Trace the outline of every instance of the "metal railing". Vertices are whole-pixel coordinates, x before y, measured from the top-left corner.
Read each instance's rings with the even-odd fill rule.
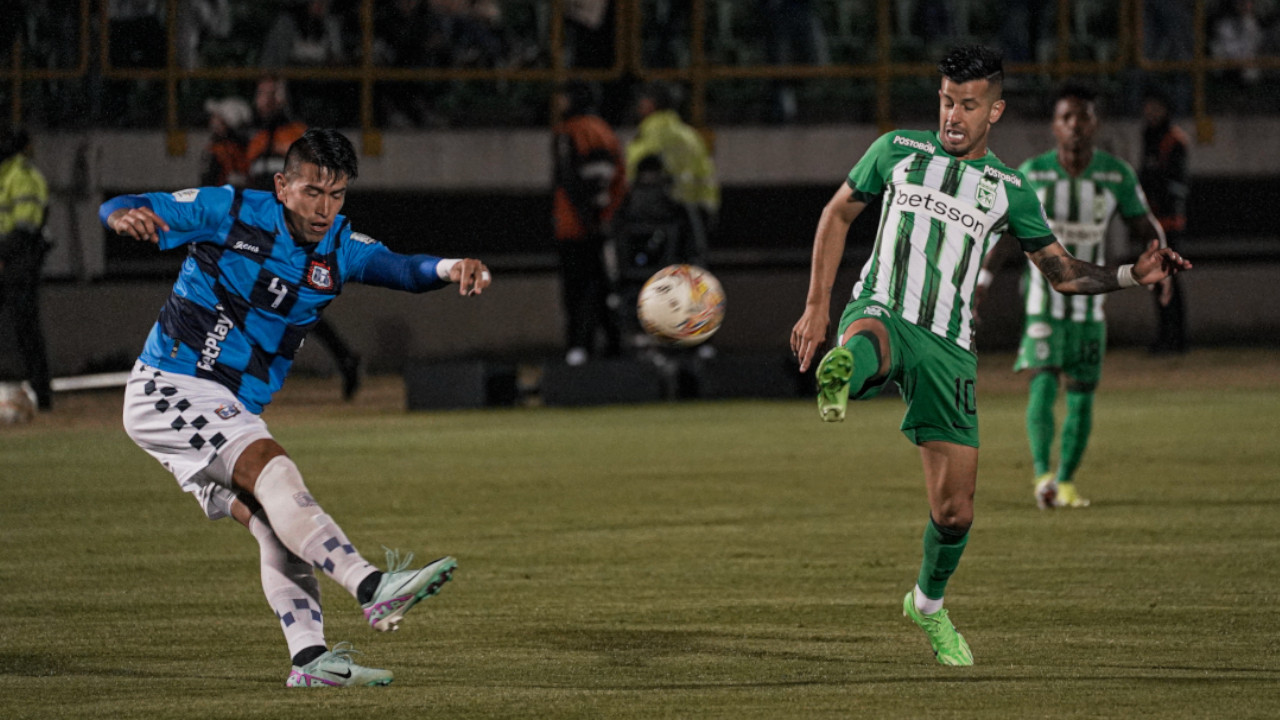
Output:
[[[876,123],[884,130],[892,126],[894,111],[891,89],[894,79],[932,76],[936,71],[933,62],[901,62],[893,59],[893,0],[875,0],[874,62],[809,65],[732,65],[713,62],[707,54],[708,0],[690,0],[689,62],[681,68],[647,68],[642,58],[642,32],[645,7],[642,0],[614,0],[615,59],[611,67],[591,69],[571,67],[566,63],[565,0],[551,0],[549,8],[547,67],[446,68],[442,67],[387,67],[374,64],[374,0],[362,0],[360,7],[360,62],[346,67],[288,67],[269,71],[287,79],[355,82],[360,86],[359,124],[364,154],[382,154],[382,136],[375,120],[374,87],[379,82],[497,81],[544,83],[575,79],[607,81],[629,76],[641,81],[664,80],[688,83],[690,120],[699,127],[707,126],[707,85],[722,80],[860,79],[874,82]],[[1159,0],[1121,0],[1114,4],[1118,30],[1115,55],[1107,60],[1072,60],[1069,56],[1074,37],[1071,0],[1058,0],[1056,22],[1056,56],[1052,61],[1007,63],[1007,75],[1045,75],[1058,79],[1074,74],[1113,75],[1127,70],[1188,74],[1192,82],[1192,109],[1199,142],[1212,142],[1213,125],[1205,97],[1210,72],[1247,68],[1280,69],[1280,57],[1260,57],[1248,60],[1210,58],[1206,49],[1206,0],[1194,0],[1192,57],[1172,60],[1157,60],[1144,56],[1144,3]],[[162,68],[113,68],[110,59],[110,26],[106,2],[99,2],[98,38],[92,36],[93,5],[90,0],[82,0],[80,7],[78,64],[68,68],[24,67],[22,38],[14,40],[11,63],[0,71],[0,80],[10,83],[10,116],[15,125],[23,120],[23,84],[43,81],[82,80],[94,72],[104,80],[163,81],[165,89],[165,126],[169,153],[181,156],[186,150],[186,129],[180,123],[179,83],[188,80],[253,80],[265,74],[261,66],[182,68],[177,57],[178,0],[167,0],[166,62]],[[91,49],[96,38],[98,51],[95,64]]]

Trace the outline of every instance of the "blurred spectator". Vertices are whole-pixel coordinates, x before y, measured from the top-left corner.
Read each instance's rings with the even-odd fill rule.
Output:
[[[1039,58],[1039,47],[1042,42],[1055,37],[1055,25],[1058,0],[1004,0],[1002,11],[1001,37],[1007,62],[1036,62]]]
[[[1263,32],[1252,0],[1229,0],[1208,23],[1210,34],[1209,49],[1212,56],[1217,58],[1248,61],[1256,58],[1263,42]],[[1247,84],[1254,84],[1260,79],[1260,71],[1257,67],[1247,66],[1229,74]]]
[[[343,25],[341,16],[331,12],[330,0],[295,0],[293,7],[284,10],[277,17],[265,38],[260,64],[267,68],[294,66],[332,67],[347,64],[347,58],[343,46]]]
[[[670,86],[654,82],[641,89],[635,104],[640,121],[635,137],[626,148],[627,181],[634,182],[640,162],[650,156],[658,157],[671,182],[672,198],[693,209],[698,222],[690,237],[683,240],[685,248],[681,262],[699,263],[705,255],[708,235],[718,216],[720,201],[720,188],[714,164],[707,146],[701,135],[681,119],[676,109],[675,98]]]
[[[265,38],[260,64],[265,68],[298,67],[339,67],[349,64],[349,59],[344,49],[344,24],[341,16],[332,11],[330,0],[294,0],[294,4],[279,14]],[[358,83],[322,80],[298,80],[296,86],[299,112],[312,123],[325,126],[352,125],[358,118],[359,98]]]
[[[565,4],[565,25],[568,41],[566,45],[569,56],[566,61],[571,67],[594,68],[605,68],[614,66],[616,57],[616,37],[614,15],[615,11],[614,4],[609,0],[578,0]]]
[[[208,99],[205,104],[205,109],[209,116],[210,141],[205,150],[205,168],[200,177],[200,186],[219,186],[228,184],[238,187],[245,187],[248,181],[249,162],[247,154],[248,144],[245,132],[253,117],[253,111],[247,102],[237,96],[223,99]]]
[[[25,378],[35,391],[38,409],[51,409],[52,395],[45,343],[39,315],[39,286],[43,261],[49,247],[43,234],[49,198],[47,184],[42,174],[27,157],[28,137],[23,130],[2,127],[0,131],[0,309],[7,308],[13,320],[12,333],[22,357]]]
[[[109,32],[109,60],[112,67],[147,68],[163,67],[166,63],[166,44],[165,12],[166,3],[162,0],[108,0],[107,9]]]
[[[1157,2],[1152,0],[1142,3],[1144,30],[1142,51],[1146,59],[1158,61],[1183,61],[1192,59],[1194,39],[1193,30],[1193,2]],[[1190,73],[1182,71],[1170,74],[1168,91],[1169,109],[1174,116],[1186,116],[1191,110],[1191,92]],[[1146,72],[1136,71],[1138,82],[1130,85],[1139,98],[1155,88],[1150,77]],[[1140,107],[1140,103],[1133,103],[1131,107]]]
[[[1186,228],[1186,207],[1189,189],[1188,152],[1190,143],[1186,134],[1171,122],[1169,101],[1161,94],[1152,92],[1147,95],[1143,107],[1143,154],[1139,169],[1139,181],[1147,196],[1150,207],[1164,231],[1169,247],[1178,250]],[[1173,292],[1170,302],[1162,306],[1157,295],[1158,330],[1156,339],[1151,348],[1152,353],[1182,353],[1188,349],[1185,326],[1185,309],[1180,277],[1175,275],[1170,278]]]
[[[449,64],[456,67],[499,67],[507,64],[507,45],[502,24],[501,8],[495,0],[430,0],[430,8],[450,46]]]
[[[553,98],[553,112],[558,121],[553,130],[554,175],[553,204],[553,224],[560,257],[562,300],[566,318],[566,363],[581,366],[596,352],[596,332],[603,331],[605,356],[617,356],[621,350],[621,326],[615,309],[610,306],[611,280],[604,258],[610,221],[622,201],[626,191],[621,145],[612,128],[597,115],[598,93],[594,87],[582,82],[572,81],[558,88]]]
[[[769,31],[768,40],[768,60],[775,65],[828,64],[830,59],[826,39],[811,0],[761,0],[761,8]],[[796,82],[792,81],[776,81],[774,85],[773,118],[782,122],[792,122],[797,116]]]
[[[176,43],[177,59],[179,65],[185,69],[198,68],[204,66],[201,53],[205,38],[228,38],[232,29],[232,18],[229,0],[182,0],[178,9],[178,23]]]
[[[374,45],[375,63],[384,66],[403,68],[440,67],[451,65],[452,46],[438,15],[432,12],[428,0],[395,0],[377,5],[374,23]],[[446,124],[444,119],[433,111],[434,101],[439,95],[438,85],[410,81],[379,83],[375,88],[381,124],[392,127],[415,127]]]
[[[274,76],[265,76],[259,80],[255,90],[254,103],[257,119],[257,129],[250,137],[246,154],[249,168],[248,187],[261,190],[274,190],[274,174],[283,171],[285,155],[290,145],[306,131],[307,125],[292,118],[289,109],[288,88],[284,79]]]

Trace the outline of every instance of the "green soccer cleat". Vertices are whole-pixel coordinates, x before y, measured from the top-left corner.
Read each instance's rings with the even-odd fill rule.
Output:
[[[853,373],[854,359],[851,353],[844,347],[838,346],[829,351],[821,361],[816,372],[818,387],[818,396],[817,400],[821,418],[825,422],[839,422],[844,420],[847,409],[850,379]]]
[[[1059,482],[1057,485],[1057,494],[1054,503],[1055,507],[1066,508],[1084,508],[1090,506],[1090,501],[1080,496],[1073,482]]]
[[[972,652],[964,638],[955,628],[950,620],[946,609],[942,609],[935,613],[926,615],[916,609],[913,597],[914,590],[909,590],[905,597],[903,604],[903,615],[908,617],[927,634],[938,663],[950,666],[970,666],[974,664]]]
[[[364,667],[353,662],[351,655],[358,652],[353,649],[350,643],[341,642],[334,645],[333,649],[323,654],[303,667],[294,666],[286,683],[286,687],[337,687],[384,686],[392,683],[393,675],[389,670]]]
[[[1059,492],[1059,486],[1053,473],[1045,473],[1037,478],[1034,491],[1037,507],[1042,510],[1055,508]]]
[[[362,607],[367,622],[377,631],[396,631],[403,616],[419,602],[436,594],[451,578],[458,565],[454,558],[447,556],[440,558],[419,569],[406,569],[412,563],[413,553],[401,559],[397,550],[386,549],[386,554],[388,569],[383,574],[372,599]]]

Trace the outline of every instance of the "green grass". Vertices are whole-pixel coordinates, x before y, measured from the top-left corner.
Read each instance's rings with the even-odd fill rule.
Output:
[[[391,408],[338,419],[297,412],[269,419],[320,501],[370,559],[381,562],[380,544],[460,559],[454,583],[412,613],[395,634],[372,633],[346,592],[324,579],[329,640],[353,640],[367,663],[397,672],[389,689],[286,691],[287,651],[258,585],[256,544],[236,523],[209,523],[166,473],[110,422],[0,431],[0,718],[213,718],[362,717],[638,717],[1274,717],[1280,707],[1280,636],[1274,620],[1280,587],[1279,386],[1233,389],[1104,389],[1097,403],[1094,439],[1078,481],[1095,506],[1083,511],[1036,511],[1022,427],[1024,394],[1009,390],[982,394],[983,450],[974,533],[948,596],[948,608],[975,650],[975,668],[935,666],[923,635],[900,615],[900,600],[915,578],[926,509],[917,453],[896,430],[903,408],[895,399],[856,404],[842,426],[823,425],[810,402],[720,402],[621,408],[404,414]]]

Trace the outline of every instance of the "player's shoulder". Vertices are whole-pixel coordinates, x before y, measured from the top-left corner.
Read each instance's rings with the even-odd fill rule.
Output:
[[[896,129],[881,135],[873,145],[873,147],[905,154],[922,152],[932,154],[938,153],[940,149],[934,132],[908,129]]]
[[[1131,165],[1122,158],[1102,150],[1095,150],[1094,158],[1091,163],[1090,178],[1096,182],[1100,182],[1118,184],[1132,181],[1136,181],[1136,173]]]
[[[1049,173],[1057,174],[1056,169],[1058,165],[1055,148],[1049,150],[1026,159],[1017,168],[1024,176],[1033,181],[1037,180],[1036,174]]]
[[[1030,185],[1026,175],[1021,170],[1013,168],[1006,164],[991,151],[975,166],[981,170],[983,178],[1018,190],[1029,189]]]

